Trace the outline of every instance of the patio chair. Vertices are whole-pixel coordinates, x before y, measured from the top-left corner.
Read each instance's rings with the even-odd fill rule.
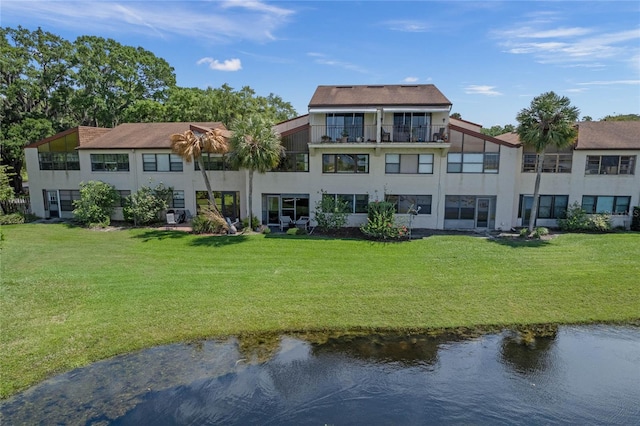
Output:
[[[385,130],[383,127],[381,130],[381,142],[390,142],[390,132],[385,131]]]
[[[298,220],[295,223],[297,228],[304,228],[307,232],[310,221],[310,217],[308,216],[300,216]]]
[[[284,231],[285,226],[288,228],[293,222],[290,216],[280,216],[279,220],[280,230],[283,231]]]
[[[177,224],[176,218],[174,213],[167,213],[166,216],[166,229],[176,228]]]
[[[433,138],[433,142],[441,141],[444,140],[445,130],[444,126],[443,128],[442,126],[437,133],[434,133]]]

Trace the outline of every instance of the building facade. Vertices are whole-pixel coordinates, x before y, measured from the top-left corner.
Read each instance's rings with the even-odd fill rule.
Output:
[[[281,216],[311,216],[322,197],[331,197],[347,202],[351,210],[348,226],[365,224],[367,203],[378,200],[389,200],[396,204],[398,220],[409,222],[409,210],[418,213],[411,218],[413,228],[437,229],[503,230],[527,225],[530,213],[537,161],[543,162],[538,225],[554,226],[568,206],[576,202],[592,213],[611,212],[614,226],[629,227],[632,207],[640,204],[640,179],[637,173],[637,158],[640,151],[640,122],[580,122],[577,145],[562,152],[548,151],[542,158],[522,147],[514,133],[492,138],[482,134],[480,125],[450,118],[451,103],[434,85],[384,85],[380,86],[319,86],[310,101],[308,114],[277,125],[286,153],[277,169],[254,178],[253,198],[254,214],[265,224],[277,226]],[[206,203],[206,187],[196,164],[184,160],[171,152],[169,135],[192,129],[225,128],[222,123],[133,123],[107,129],[78,127],[27,146],[25,150],[33,214],[43,217],[72,217],[72,200],[79,198],[79,183],[97,179],[114,185],[123,197],[145,186],[165,185],[174,188],[171,208],[196,213],[199,203]],[[223,155],[205,155],[205,164],[220,210],[232,219],[248,217],[248,171],[231,169]],[[114,219],[121,219],[121,209],[117,209]]]

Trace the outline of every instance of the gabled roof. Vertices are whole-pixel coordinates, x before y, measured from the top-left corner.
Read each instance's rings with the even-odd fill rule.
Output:
[[[109,128],[104,128],[84,126],[78,126],[59,133],[28,145],[24,148],[35,148],[74,133],[78,133],[78,141],[80,147],[103,135],[113,130]]]
[[[330,107],[347,107],[364,106],[373,107],[396,106],[432,106],[451,107],[451,102],[433,85],[356,85],[334,86],[318,86],[309,104],[309,108]]]
[[[218,128],[227,131],[226,127],[220,122],[200,122],[196,123],[174,122],[169,123],[131,123],[121,124],[102,136],[80,146],[79,149],[168,149],[171,147],[170,136],[176,133],[182,133],[193,128],[205,130],[214,128]]]
[[[620,150],[627,149],[640,150],[640,121],[595,121],[591,122],[578,122],[578,138],[574,149],[579,150]],[[512,132],[497,136],[496,138],[515,145],[522,145],[516,132]]]
[[[489,136],[477,131],[472,130],[465,127],[461,127],[450,123],[449,128],[450,130],[459,132],[465,134],[494,143],[504,146],[509,147],[518,147],[520,143],[515,144],[509,141],[495,137]]]

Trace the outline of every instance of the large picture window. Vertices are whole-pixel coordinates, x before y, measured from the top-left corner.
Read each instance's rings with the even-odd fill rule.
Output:
[[[169,171],[174,172],[179,172],[183,171],[183,162],[181,157],[175,154],[143,154],[143,170],[146,172],[165,172]]]
[[[239,192],[229,191],[214,191],[213,193],[217,207],[224,217],[228,217],[233,221],[240,217]],[[207,191],[196,191],[196,202],[198,207],[209,204]]]
[[[572,154],[552,153],[545,153],[542,168],[542,173],[570,173],[572,166]],[[523,153],[523,161],[522,172],[536,172],[540,155],[535,153]]]
[[[385,197],[385,201],[390,202],[395,204],[396,213],[407,214],[411,208],[419,214],[431,214],[432,199],[432,195],[399,195],[387,194]]]
[[[540,195],[539,200],[537,217],[540,219],[555,219],[564,218],[568,207],[568,195]],[[519,212],[518,217],[528,219],[530,216],[533,203],[533,197],[526,195],[520,195],[519,206]]]
[[[206,153],[202,155],[202,157],[205,167],[206,171],[235,171],[240,170],[236,167],[232,167],[225,156]],[[199,171],[200,167],[198,161],[194,161],[194,170]]]
[[[385,173],[390,174],[433,174],[433,154],[386,154],[385,159]]]
[[[323,198],[327,197],[334,200],[334,201],[346,203],[348,206],[348,213],[367,213],[367,209],[369,197],[368,194],[327,194],[323,194]]]
[[[630,196],[595,196],[585,195],[582,199],[582,209],[591,214],[602,213],[618,215],[624,215],[629,213]]]
[[[80,170],[79,156],[77,152],[38,152],[40,170]]]
[[[92,171],[105,172],[110,172],[129,171],[129,158],[128,154],[90,154]]]
[[[633,175],[635,171],[635,164],[636,156],[618,156],[609,155],[605,156],[587,156],[585,174],[602,174],[615,175],[619,174],[626,175]]]
[[[309,172],[309,153],[303,153],[287,152],[284,157],[281,158],[279,163],[277,167],[274,171],[281,172]]]
[[[323,154],[323,173],[369,173],[369,154]]]
[[[458,220],[473,220],[475,216],[476,196],[462,196],[454,195],[445,197],[445,219]]]

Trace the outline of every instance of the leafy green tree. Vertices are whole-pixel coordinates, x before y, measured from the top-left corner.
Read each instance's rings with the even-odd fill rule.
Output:
[[[280,143],[280,138],[273,129],[273,123],[259,115],[255,114],[234,122],[232,137],[230,143],[230,152],[228,157],[231,164],[237,167],[249,170],[249,187],[248,212],[247,217],[253,217],[252,199],[253,195],[253,180],[254,172],[264,173],[276,167],[284,153],[284,148]]]
[[[320,200],[316,202],[314,213],[315,220],[322,232],[329,232],[338,230],[347,224],[350,210],[350,206],[348,202],[336,198],[334,195],[326,193],[326,191],[320,191],[321,196]]]
[[[4,214],[1,202],[9,200],[14,197],[14,192],[12,187],[10,184],[10,178],[11,174],[8,170],[7,166],[0,165],[0,214]]]
[[[114,186],[101,181],[80,182],[80,199],[73,201],[74,208],[73,213],[76,220],[86,226],[99,226],[104,227],[110,225],[111,216],[114,211],[116,202],[119,198],[119,194]]]
[[[100,127],[113,127],[122,122],[126,110],[138,100],[148,99],[158,101],[166,100],[169,88],[175,85],[174,69],[163,59],[157,57],[152,53],[140,47],[125,46],[112,39],[106,39],[94,36],[80,36],[74,43],[74,60],[77,64],[77,71],[74,78],[77,89],[74,94],[73,109],[79,124]]]
[[[137,225],[147,225],[158,221],[160,213],[167,208],[172,189],[160,184],[154,188],[147,186],[142,186],[139,190],[124,199],[123,213],[125,220],[130,221]]]
[[[507,133],[511,133],[511,132],[515,131],[515,126],[514,126],[510,124],[504,126],[504,127],[499,125],[495,125],[488,129],[483,128],[481,129],[481,133],[482,133],[489,136],[496,136]]]
[[[229,147],[226,137],[221,129],[215,128],[204,133],[197,135],[190,129],[181,134],[174,134],[170,136],[172,151],[190,163],[191,161],[198,162],[206,187],[210,204],[213,211],[220,215],[219,209],[217,209],[212,189],[206,170],[202,154],[202,152],[223,154],[227,152]]]
[[[609,115],[605,116],[602,120],[603,121],[640,121],[640,115],[636,114],[622,114],[618,115],[614,115],[616,116]]]
[[[560,96],[552,92],[546,92],[534,98],[531,103],[529,108],[522,109],[517,116],[518,126],[516,130],[520,139],[523,144],[534,148],[538,156],[532,208],[528,230],[532,233],[536,222],[538,210],[540,181],[542,173],[542,166],[545,150],[548,146],[554,146],[558,148],[565,148],[575,143],[577,136],[576,122],[579,114],[579,109],[571,105],[569,98]]]

